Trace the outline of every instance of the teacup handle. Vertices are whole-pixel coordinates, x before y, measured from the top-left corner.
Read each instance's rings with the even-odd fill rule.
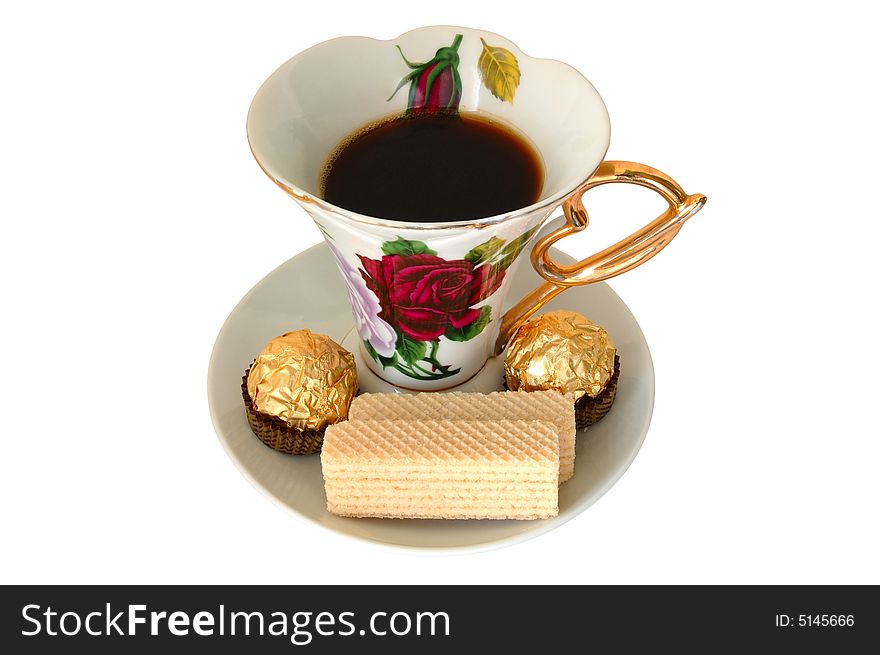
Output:
[[[629,271],[647,261],[663,249],[676,235],[685,221],[698,212],[707,201],[703,194],[686,194],[679,184],[659,170],[642,164],[624,161],[604,161],[588,181],[563,203],[566,224],[538,241],[532,250],[531,261],[535,269],[546,281],[526,296],[503,316],[495,350],[496,355],[502,351],[517,328],[536,311],[568,287],[588,284],[608,279]],[[609,183],[633,183],[652,189],[661,195],[669,205],[666,211],[641,229],[608,248],[572,265],[560,265],[550,257],[549,248],[558,241],[587,227],[589,218],[582,202],[583,195],[592,188]]]

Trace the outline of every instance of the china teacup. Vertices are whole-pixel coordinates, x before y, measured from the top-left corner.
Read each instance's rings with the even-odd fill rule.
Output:
[[[321,43],[288,60],[265,81],[251,103],[246,129],[253,155],[266,174],[302,206],[320,228],[344,278],[364,360],[377,376],[396,386],[417,390],[437,390],[459,386],[480,370],[489,357],[500,354],[519,324],[566,287],[604,280],[632,269],[659,253],[707,200],[701,194],[688,195],[667,174],[638,163],[602,160],[609,146],[610,126],[607,110],[595,88],[575,69],[559,61],[529,57],[506,38],[483,30],[435,25],[414,30],[387,41],[361,37],[343,37]],[[416,111],[476,112],[508,126],[529,141],[543,160],[544,176],[542,194],[534,204],[495,216],[437,223],[407,222],[359,214],[326,202],[321,196],[321,177],[329,155],[353,131],[391,115]],[[615,245],[573,265],[562,265],[552,260],[548,248],[562,238],[587,227],[588,217],[581,198],[589,188],[613,182],[633,183],[653,189],[668,202],[668,210],[644,227]],[[501,313],[509,281],[530,247],[532,265],[546,281],[505,313]],[[566,225],[535,242],[539,228],[559,205],[564,209]],[[431,80],[434,92],[424,86],[432,63],[444,63]],[[392,92],[408,82],[410,94]]]

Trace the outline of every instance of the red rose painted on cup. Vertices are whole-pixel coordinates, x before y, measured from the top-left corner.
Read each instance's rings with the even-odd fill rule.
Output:
[[[361,256],[361,261],[364,267],[363,275],[368,287],[376,293],[383,309],[379,316],[399,328],[407,337],[422,341],[430,341],[438,338],[449,329],[461,330],[469,327],[479,320],[481,311],[473,307],[496,291],[504,278],[504,270],[493,271],[489,265],[476,266],[467,260],[446,260],[431,254],[408,255],[384,255],[381,260],[374,260]]]
[[[531,230],[508,242],[496,236],[469,251],[460,259],[444,259],[422,242],[400,238],[382,243],[383,256],[378,260],[358,254],[362,267],[361,274],[367,287],[377,296],[381,310],[377,317],[392,327],[398,336],[393,356],[386,356],[369,339],[365,339],[365,347],[372,358],[386,368],[391,367],[415,379],[432,380],[455,375],[459,370],[442,363],[438,357],[441,336],[452,341],[469,341],[481,333],[492,320],[492,307],[488,304],[479,305],[497,291],[504,281],[505,273],[535,232]]]

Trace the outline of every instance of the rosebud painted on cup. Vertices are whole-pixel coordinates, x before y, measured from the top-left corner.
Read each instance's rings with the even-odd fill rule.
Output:
[[[389,99],[393,98],[402,87],[409,83],[410,87],[407,105],[407,116],[415,117],[428,113],[448,112],[452,113],[457,112],[461,96],[461,80],[458,70],[459,58],[458,49],[463,37],[456,33],[451,46],[439,48],[432,59],[423,63],[415,63],[408,60],[401,49],[397,46],[403,60],[412,71],[402,79]]]

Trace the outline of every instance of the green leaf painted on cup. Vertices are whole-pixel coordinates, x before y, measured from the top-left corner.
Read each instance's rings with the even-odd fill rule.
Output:
[[[437,252],[429,248],[424,242],[415,240],[408,240],[398,236],[396,240],[383,242],[381,248],[384,254],[389,255],[402,255],[406,256],[411,255],[424,254],[437,255]]]
[[[397,353],[404,362],[411,365],[423,359],[426,355],[428,342],[413,340],[401,332],[398,336],[396,347]]]
[[[491,260],[502,248],[507,241],[498,237],[492,237],[487,241],[471,249],[468,253],[464,255],[464,259],[471,262],[476,266],[484,262]]]
[[[509,242],[501,251],[499,258],[494,264],[499,270],[506,270],[515,261],[537,230],[539,228],[536,226]]]
[[[468,341],[480,334],[491,321],[491,307],[485,304],[480,310],[480,315],[477,320],[463,328],[456,328],[450,327],[444,332],[444,336],[450,340],[459,342]]]
[[[370,342],[370,341],[365,339],[363,342],[366,350],[372,359],[378,363],[381,363],[379,357],[380,357],[378,353],[374,348]]]
[[[394,366],[397,362],[397,358],[396,354],[391,357],[386,357],[378,353],[369,341],[370,340],[364,340],[365,349],[372,359],[386,368],[390,366]]]

